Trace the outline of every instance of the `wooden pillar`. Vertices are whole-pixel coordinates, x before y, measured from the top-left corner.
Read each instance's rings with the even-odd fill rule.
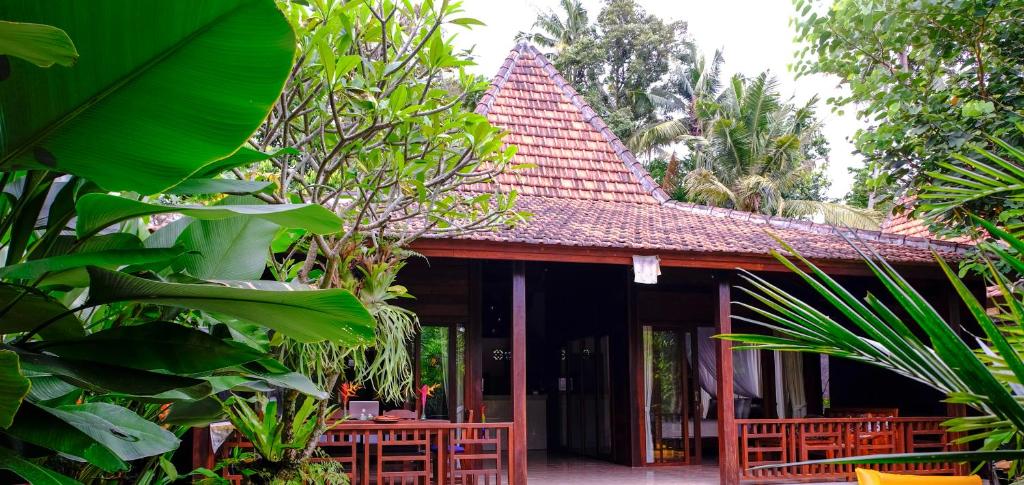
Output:
[[[947,322],[956,335],[961,336],[963,331],[960,308],[961,300],[958,294],[952,289],[948,289],[946,299],[948,303],[947,312]],[[946,410],[947,417],[963,417],[967,416],[967,408],[965,404],[946,403]],[[955,465],[956,473],[960,475],[966,475],[969,471],[967,463],[959,463]],[[952,446],[952,451],[965,451],[969,448],[964,444],[960,444]],[[953,438],[962,438],[964,433],[955,433]]]
[[[210,429],[207,427],[196,427],[191,430],[193,447],[192,464],[193,469],[204,468],[212,470],[216,462],[215,456],[210,435]]]
[[[739,481],[739,464],[737,428],[735,422],[734,377],[732,343],[725,340],[717,340],[717,388],[720,483],[724,485],[737,485]],[[730,282],[727,273],[716,274],[715,283],[716,309],[715,316],[716,334],[731,333]]]
[[[513,414],[513,433],[514,437],[513,452],[514,461],[511,465],[514,472],[514,485],[525,485],[527,481],[527,437],[526,430],[527,424],[526,417],[527,402],[526,379],[526,283],[525,262],[513,262],[512,279],[512,390]]]
[[[644,466],[646,459],[645,445],[647,424],[645,411],[646,391],[644,387],[644,364],[642,329],[639,323],[637,308],[638,293],[631,274],[627,273],[627,304],[629,359],[632,373],[628,388],[631,396],[630,413],[633,431],[630,436],[631,462],[634,467]]]
[[[483,400],[482,393],[482,304],[481,277],[481,263],[473,260],[469,265],[468,321],[466,326],[465,345],[465,370],[464,395],[463,400],[466,412],[464,418],[468,420],[469,411],[473,412],[473,420],[478,422],[482,419],[481,412]]]

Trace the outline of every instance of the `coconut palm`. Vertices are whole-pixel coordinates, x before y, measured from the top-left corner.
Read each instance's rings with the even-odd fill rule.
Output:
[[[667,85],[651,91],[651,97],[663,111],[681,113],[680,117],[660,121],[637,130],[628,141],[631,149],[638,153],[647,153],[679,142],[689,145],[703,141],[705,126],[714,115],[713,108],[722,88],[720,74],[724,58],[721,50],[716,50],[711,60],[700,53],[695,44],[691,43],[676,70],[670,75]]]
[[[826,223],[861,228],[878,228],[881,217],[877,212],[824,201],[792,198],[788,195],[814,171],[814,161],[808,157],[808,149],[820,135],[820,124],[814,116],[815,97],[802,106],[782,101],[777,89],[778,81],[766,71],[749,80],[735,75],[710,108],[702,108],[698,102],[698,109],[714,110],[714,119],[701,118],[695,123],[702,135],[693,138],[692,148],[696,159],[696,168],[685,177],[684,186],[690,199],[699,203],[770,215],[821,219]]]
[[[548,55],[554,57],[581,38],[594,32],[589,22],[588,13],[579,0],[560,0],[561,12],[550,10],[546,13],[540,13],[533,25],[533,32],[520,32],[515,39],[519,41],[529,41],[542,47],[553,49]]]

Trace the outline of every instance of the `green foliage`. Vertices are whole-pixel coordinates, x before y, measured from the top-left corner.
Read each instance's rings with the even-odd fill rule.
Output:
[[[824,193],[828,186],[823,164],[816,163],[829,153],[813,110],[817,101],[814,97],[801,107],[783,99],[778,92],[776,79],[766,72],[752,79],[735,76],[720,94],[708,93],[716,98],[696,99],[698,118],[691,122],[675,123],[684,129],[688,123],[698,127],[690,131],[700,134],[685,136],[692,147],[695,169],[686,174],[683,183],[688,199],[699,203],[770,215],[794,217],[822,217],[826,223],[863,228],[878,228],[880,216],[871,210],[853,208],[825,200]]]
[[[265,117],[286,79],[294,53],[294,35],[272,1],[232,0],[194,9],[186,2],[157,3],[140,10],[131,0],[121,0],[104,5],[103,15],[83,15],[72,0],[44,3],[29,1],[8,2],[1,11],[5,20],[52,25],[68,33],[81,56],[73,68],[40,69],[19,60],[12,61],[10,77],[0,86],[0,98],[4,99],[5,139],[0,149],[0,166],[7,170],[18,168],[51,169],[84,177],[109,190],[129,190],[151,195],[176,184],[207,164],[232,155]]]
[[[1024,4],[1016,1],[900,0],[882,2],[874,0],[837,0],[825,2],[793,0],[800,14],[794,25],[804,46],[794,67],[798,74],[826,73],[836,75],[850,88],[846,93],[828,101],[838,110],[855,109],[868,126],[853,137],[857,148],[867,159],[879,162],[887,178],[881,183],[900,182],[908,186],[911,196],[928,185],[934,172],[948,173],[948,166],[937,165],[970,143],[985,147],[989,142],[987,134],[1019,146],[1024,139],[1013,126],[1024,119],[1024,93],[1020,79],[1020,67],[1024,62]],[[1003,199],[993,197],[971,202],[971,210],[985,217],[1003,210]],[[963,220],[937,221],[932,229],[961,232],[971,228]]]
[[[994,196],[1015,197],[1020,195],[1019,181],[1024,152],[995,137],[991,141],[1002,149],[997,153],[975,146],[976,158],[957,156],[955,160],[968,170],[944,161],[936,164],[950,172],[931,174],[940,183],[924,188],[919,204],[928,218],[940,219],[956,212],[978,234],[985,234],[989,240],[979,240],[976,261],[971,264],[983,272],[989,285],[999,291],[990,304],[977,299],[973,290],[941,257],[936,259],[984,336],[975,339],[978,348],[972,349],[925,299],[896,270],[866,246],[852,243],[889,294],[859,298],[783,242],[783,247],[791,257],[775,254],[776,258],[804,280],[821,298],[817,305],[804,302],[758,276],[746,273],[741,291],[750,298],[738,304],[751,311],[755,317],[734,317],[772,330],[773,335],[739,334],[721,336],[751,348],[822,353],[882,367],[930,386],[946,395],[949,402],[966,404],[975,410],[975,415],[948,420],[945,424],[951,432],[965,433],[960,442],[978,442],[979,451],[957,454],[888,456],[859,458],[861,463],[911,462],[938,458],[980,461],[998,458],[1014,459],[1010,477],[1019,480],[1024,472],[1020,448],[1024,434],[1024,413],[1020,383],[1024,381],[1024,303],[1018,284],[1024,273],[1024,242],[1020,238],[1019,224],[1003,223],[1004,228],[970,213],[969,202]]]
[[[10,426],[21,402],[28,395],[31,383],[21,372],[18,354],[9,350],[0,350],[0,428],[6,428]]]
[[[0,21],[0,55],[9,55],[23,59],[40,67],[49,67],[56,64],[66,67],[72,66],[78,60],[78,54],[72,41],[64,31],[53,26],[37,24]]]
[[[939,225],[952,225],[961,228],[974,226],[969,219],[975,215],[997,223],[1004,229],[1019,236],[1024,228],[1024,156],[1024,145],[1013,146],[1007,140],[988,136],[986,145],[994,145],[998,150],[990,150],[975,144],[967,144],[970,155],[953,154],[951,160],[934,162],[936,169],[925,174],[933,181],[921,189],[916,210],[922,217]],[[999,205],[998,211],[975,211],[976,207],[990,208],[995,204]],[[1024,124],[1017,124],[1018,138],[1024,138]]]
[[[68,33],[82,57],[73,66],[42,69],[20,59],[10,60],[11,76],[0,84],[0,114],[4,128],[0,168],[0,308],[0,467],[34,483],[108,482],[168,483],[179,477],[169,460],[188,425],[202,425],[221,415],[212,394],[277,389],[325,398],[326,392],[272,358],[271,335],[360,347],[374,337],[375,321],[359,300],[347,289],[316,290],[307,285],[243,280],[262,276],[273,236],[289,227],[313,234],[337,233],[344,226],[338,216],[319,205],[226,200],[220,205],[177,205],[179,196],[139,197],[171,187],[181,194],[207,194],[222,189],[261,193],[271,183],[239,180],[236,173],[250,163],[295,150],[258,151],[242,146],[275,102],[294,59],[294,34],[272,0],[241,0],[201,6],[192,1],[154,4],[104,3],[83,16],[71,2],[14,2],[0,8],[7,20],[41,24],[27,29],[0,23],[0,50],[11,56],[14,43],[40,64],[72,64],[37,41],[39,35],[56,36],[50,24]],[[146,218],[166,212],[186,215],[150,235]],[[216,202],[220,194],[189,201]],[[31,449],[31,462],[17,454]]]
[[[256,395],[254,407],[244,400],[237,397],[230,398],[225,404],[229,419],[237,431],[253,444],[253,448],[264,461],[278,463],[284,460],[285,450],[305,447],[317,426],[316,409],[316,399],[304,398],[290,423],[279,420],[277,401],[271,401],[261,395]]]
[[[850,189],[844,198],[844,202],[849,206],[875,210],[882,214],[890,214],[896,201],[896,186],[890,175],[882,169],[881,163],[866,161],[860,166],[848,167],[847,171],[852,177],[852,183]]]
[[[620,138],[626,139],[639,127],[653,120],[661,100],[652,89],[667,73],[671,64],[678,58],[679,51],[689,46],[685,22],[667,22],[655,15],[647,13],[635,0],[613,0],[606,2],[596,18],[596,23],[591,24],[587,12],[577,0],[562,0],[560,12],[549,11],[538,15],[533,33],[520,33],[518,39],[531,41],[550,50],[549,55],[558,69]]]

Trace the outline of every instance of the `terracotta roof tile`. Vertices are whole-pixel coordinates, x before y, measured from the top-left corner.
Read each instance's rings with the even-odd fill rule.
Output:
[[[852,260],[859,258],[846,239],[860,240],[894,262],[931,262],[933,250],[945,256],[956,257],[965,245],[953,242],[876,231],[848,230],[814,222],[673,202],[628,149],[535,47],[520,43],[511,52],[475,111],[487,116],[491,123],[507,130],[506,143],[519,146],[514,161],[536,167],[514,174],[502,174],[496,181],[500,188],[514,188],[520,195],[517,207],[533,215],[528,222],[500,231],[461,235],[458,239],[590,247],[606,247],[687,252],[764,255],[778,246],[767,230],[783,238],[807,256],[815,259]],[[491,185],[477,185],[467,190],[495,190]]]

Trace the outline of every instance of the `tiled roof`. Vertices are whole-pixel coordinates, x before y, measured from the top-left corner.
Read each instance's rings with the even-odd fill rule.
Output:
[[[490,122],[507,130],[505,143],[518,146],[515,162],[522,164],[532,164],[534,168],[513,174],[502,174],[497,181],[500,185],[514,187],[520,195],[590,200],[623,201],[648,204],[655,204],[668,199],[666,194],[594,111],[557,71],[552,64],[533,47],[522,44],[513,50],[498,73],[491,88],[481,99],[476,111],[485,114]]]
[[[573,200],[529,196],[518,199],[517,208],[532,214],[530,222],[503,231],[474,233],[459,238],[473,240],[583,247],[636,249],[640,253],[664,251],[681,251],[697,253],[724,253],[740,255],[766,255],[770,249],[780,247],[769,233],[776,235],[795,247],[806,257],[824,260],[853,260],[859,257],[837,230],[824,225],[784,218],[768,218],[746,213],[696,206],[669,204],[660,205],[626,202]],[[917,238],[883,235],[866,231],[850,231],[845,235],[852,241],[860,240],[890,261],[921,263],[934,261],[931,250],[953,257],[956,245]]]
[[[875,231],[849,230],[812,222],[709,207],[673,201],[585,101],[535,47],[521,43],[513,49],[477,107],[477,112],[486,115],[491,123],[508,131],[505,142],[519,146],[514,161],[536,166],[516,174],[502,174],[496,183],[519,192],[518,208],[533,215],[528,222],[506,230],[460,235],[457,239],[580,247],[635,249],[639,251],[664,251],[765,256],[776,244],[767,230],[785,239],[809,258],[852,261],[859,257],[843,236],[863,241],[894,262],[932,262],[932,250],[951,257],[963,249],[961,244]]]
[[[925,222],[911,217],[912,213],[910,209],[914,202],[914,198],[908,198],[900,201],[899,204],[907,207],[902,212],[889,214],[882,224],[881,228],[882,232],[922,238],[938,239],[960,243],[970,243],[973,241],[968,237],[943,238],[932,233]]]

